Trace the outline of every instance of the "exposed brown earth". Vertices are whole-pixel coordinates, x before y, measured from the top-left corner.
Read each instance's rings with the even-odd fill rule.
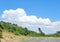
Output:
[[[17,36],[9,32],[5,31],[3,33],[3,39],[2,37],[1,42],[22,42],[20,41],[24,40],[28,38],[26,36],[22,36],[21,34],[21,36]]]

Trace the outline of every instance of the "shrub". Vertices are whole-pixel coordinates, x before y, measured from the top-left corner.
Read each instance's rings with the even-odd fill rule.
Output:
[[[0,27],[0,38],[2,38],[2,29]]]

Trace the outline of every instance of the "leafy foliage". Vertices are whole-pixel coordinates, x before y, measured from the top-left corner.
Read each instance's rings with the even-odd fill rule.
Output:
[[[60,31],[58,31],[54,34],[44,35],[46,34],[42,32],[41,28],[38,28],[39,32],[39,33],[32,31],[27,29],[27,27],[23,28],[24,27],[19,26],[16,24],[14,24],[6,22],[0,21],[0,38],[2,38],[2,30],[8,30],[6,31],[11,32],[15,34],[16,35],[21,35],[30,36],[37,37],[41,36],[50,37],[60,37]]]
[[[1,21],[0,24],[1,29],[6,30],[9,32],[11,32],[15,34],[15,35],[19,35],[32,36],[41,36],[43,34],[37,33],[35,32],[27,29],[26,27],[24,28],[15,24],[10,23]]]
[[[2,29],[0,27],[0,38],[2,38]]]
[[[39,31],[42,36],[46,35],[42,32],[41,28],[38,28]]]

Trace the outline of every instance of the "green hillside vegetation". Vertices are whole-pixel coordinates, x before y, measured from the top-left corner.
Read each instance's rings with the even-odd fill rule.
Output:
[[[42,32],[41,28],[38,28],[39,33],[32,31],[27,29],[27,27],[23,28],[24,27],[19,26],[16,24],[14,24],[6,22],[0,21],[0,38],[2,38],[2,31],[5,30],[12,33],[16,35],[21,35],[34,37],[42,37],[40,36],[47,37],[60,37],[60,31],[58,31],[54,34],[44,35],[46,34]]]
[[[55,31],[57,32],[53,34],[46,35],[44,36],[51,37],[60,37],[60,31]]]
[[[1,36],[2,32],[1,34],[2,30],[6,30],[6,31],[16,34],[14,35],[19,35],[30,36],[35,37],[42,36],[43,33],[38,33],[27,29],[27,27],[23,28],[24,27],[19,26],[16,24],[14,24],[6,22],[1,21],[0,24],[0,37],[3,37]],[[40,31],[40,30],[39,29],[39,31]]]

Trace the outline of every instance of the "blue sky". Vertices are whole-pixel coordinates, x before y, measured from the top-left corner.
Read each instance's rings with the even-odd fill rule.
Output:
[[[42,17],[44,18],[48,17],[53,21],[59,21],[60,19],[60,1],[58,0],[0,0],[0,14],[1,14],[3,10],[8,9],[12,9],[21,8],[25,9],[25,10],[28,15],[32,15],[30,14],[35,15],[38,17]]]
[[[29,17],[31,15],[37,16],[38,19],[40,17],[45,18],[49,18],[52,22],[59,21],[60,21],[60,0],[0,0],[0,16],[2,15],[4,10],[14,9],[14,10],[18,8],[23,8]],[[0,18],[0,19],[1,19],[2,18]]]

